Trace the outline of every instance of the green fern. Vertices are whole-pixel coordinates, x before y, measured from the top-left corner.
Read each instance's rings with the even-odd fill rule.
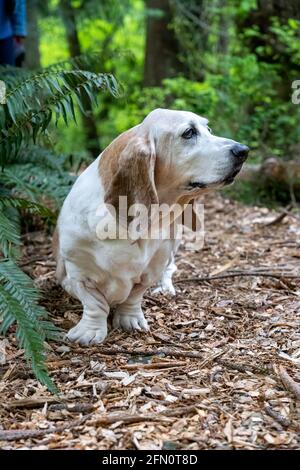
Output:
[[[107,90],[114,96],[118,96],[118,84],[111,74],[102,74],[80,69],[80,65],[87,65],[90,59],[81,57],[62,64],[58,64],[34,73],[27,71],[0,68],[0,77],[7,86],[6,104],[0,106],[0,190],[0,334],[6,334],[9,328],[15,327],[17,341],[20,347],[24,349],[27,360],[31,363],[32,369],[37,378],[52,391],[56,391],[46,369],[44,342],[57,336],[58,331],[48,319],[46,310],[38,305],[39,293],[32,281],[17,265],[21,245],[20,236],[20,219],[24,213],[32,213],[38,215],[51,224],[55,223],[57,210],[76,178],[65,171],[66,157],[56,155],[48,149],[37,145],[41,136],[46,135],[50,124],[62,118],[67,126],[70,119],[76,120],[76,109],[77,105],[84,113],[83,103],[96,104],[99,90]],[[50,203],[53,211],[44,205]]]
[[[0,244],[1,250],[5,258],[6,257],[11,256],[13,250],[20,246],[20,242],[19,233],[18,227],[15,221],[11,219],[5,211],[0,211]],[[14,252],[14,257],[16,256],[16,252]]]
[[[4,170],[0,179],[5,188],[10,188],[13,193],[24,198],[27,198],[34,202],[36,202],[47,199],[53,201],[56,208],[60,207],[63,200],[64,200],[75,180],[75,177],[69,174],[68,172],[50,168],[45,165],[40,164],[40,165],[28,162],[29,163],[10,165]]]
[[[22,209],[26,210],[31,213],[38,215],[46,219],[51,223],[54,224],[56,220],[56,215],[47,207],[41,204],[36,203],[32,201],[20,198],[5,196],[0,196],[0,210],[11,207],[17,209]]]
[[[76,122],[75,106],[76,102],[82,112],[85,113],[83,102],[87,101],[92,105],[97,104],[97,91],[102,90],[107,90],[114,96],[118,96],[119,91],[115,78],[109,74],[99,74],[84,70],[59,70],[50,68],[27,77],[14,84],[10,89],[9,81],[6,99],[6,103],[0,109],[0,163],[2,167],[17,156],[22,146],[31,142],[35,142],[40,134],[45,133],[54,115],[56,124],[61,117],[67,126],[70,118]]]
[[[0,305],[1,303],[0,316],[1,321],[0,330],[0,334],[6,334],[9,328],[16,323],[16,335],[20,348],[24,348],[26,358],[30,362],[33,371],[39,381],[47,386],[50,391],[57,393],[56,388],[49,377],[45,363],[44,342],[47,339],[52,339],[57,338],[58,333],[51,322],[46,321],[48,312],[37,304],[39,297],[38,292],[34,287],[32,280],[11,260],[5,260],[0,262]]]
[[[16,322],[16,336],[20,347],[24,348],[26,357],[32,365],[32,369],[37,378],[52,391],[57,391],[48,375],[45,364],[44,349],[44,340],[57,337],[58,331],[51,322],[47,321],[47,311],[38,305],[39,291],[34,287],[33,282],[17,265],[13,260],[20,252],[15,250],[20,244],[19,220],[15,213],[11,217],[11,211],[22,209],[44,217],[52,223],[55,219],[55,215],[47,208],[41,205],[25,199],[0,196],[0,249],[5,258],[0,261],[0,334],[4,334]],[[8,255],[11,259],[5,259]]]

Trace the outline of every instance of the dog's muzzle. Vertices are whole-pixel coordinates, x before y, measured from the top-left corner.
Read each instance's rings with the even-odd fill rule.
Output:
[[[247,158],[250,150],[248,146],[240,144],[236,144],[231,148],[230,153],[234,156],[233,161],[233,169],[231,173],[226,177],[224,181],[224,185],[227,185],[232,183],[240,171],[242,167],[243,164]]]
[[[240,144],[236,144],[231,148],[231,152],[234,156],[238,164],[239,163],[243,163],[247,158],[250,150],[248,146]]]

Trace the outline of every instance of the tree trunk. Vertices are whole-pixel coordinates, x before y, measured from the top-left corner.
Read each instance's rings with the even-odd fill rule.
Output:
[[[253,186],[263,188],[263,190],[278,195],[279,200],[285,198],[288,200],[295,198],[295,200],[300,200],[300,159],[286,161],[275,157],[271,157],[261,164],[252,165],[248,164],[244,165],[241,172],[238,177],[239,180],[249,182],[253,184]]]
[[[29,69],[37,69],[41,67],[40,60],[39,39],[38,16],[38,0],[27,0],[27,29],[28,33],[25,44],[26,50],[25,63],[25,67]]]
[[[170,5],[169,0],[146,0],[146,6],[150,13],[147,18],[146,35],[146,48],[145,55],[144,78],[144,86],[160,86],[164,78],[174,77],[177,73],[183,69],[178,59],[179,47],[177,39],[174,32],[170,26],[172,18],[172,11]],[[160,10],[163,16],[155,16],[151,15],[151,10]]]
[[[60,8],[65,29],[70,56],[75,57],[81,55],[81,50],[76,23],[75,13],[70,1],[71,0],[60,0]],[[99,139],[94,116],[90,103],[87,97],[83,95],[83,104],[86,112],[82,114],[82,120],[86,138],[86,143],[87,149],[92,155],[94,157],[98,156],[100,152]]]
[[[227,0],[219,0],[218,6],[221,12],[220,11],[219,26],[219,35],[218,39],[217,48],[218,53],[225,55],[228,53],[229,39],[228,30],[229,32],[229,19],[227,14],[226,13],[225,8],[227,4]]]

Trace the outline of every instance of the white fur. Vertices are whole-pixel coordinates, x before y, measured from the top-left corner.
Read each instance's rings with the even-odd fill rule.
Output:
[[[100,220],[96,210],[104,200],[104,190],[98,170],[100,155],[79,177],[65,200],[58,222],[59,244],[59,257],[65,268],[65,276],[61,283],[66,291],[80,300],[83,305],[83,316],[79,323],[69,331],[68,338],[84,345],[103,342],[107,334],[107,318],[111,305],[116,307],[113,323],[114,327],[120,327],[126,330],[147,330],[148,326],[141,308],[142,297],[146,289],[154,285],[161,279],[159,288],[163,292],[175,293],[172,281],[172,275],[176,268],[173,255],[174,240],[139,240],[133,244],[131,240],[99,240],[96,235],[96,227]],[[157,188],[160,202],[173,203],[182,193],[186,193],[189,182],[201,181],[205,185],[218,185],[233,168],[233,158],[229,151],[235,141],[212,136],[207,127],[207,120],[188,112],[157,110],[150,114],[138,128],[139,134],[148,136],[163,164],[172,168],[175,175],[171,181],[167,180]],[[190,141],[182,139],[182,134],[192,121],[196,125],[200,135]]]

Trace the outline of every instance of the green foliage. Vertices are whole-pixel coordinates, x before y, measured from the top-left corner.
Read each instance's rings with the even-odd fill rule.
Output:
[[[115,102],[109,95],[102,96],[99,112],[99,131],[103,148],[119,133],[140,122],[150,110],[156,107],[167,107],[177,109],[187,109],[207,116],[215,133],[221,134],[249,144],[252,149],[252,158],[258,161],[273,154],[283,158],[293,158],[300,130],[300,107],[291,103],[291,81],[299,75],[299,21],[292,19],[283,20],[276,17],[272,19],[267,39],[270,35],[269,60],[261,49],[251,50],[248,44],[249,37],[264,41],[266,35],[261,33],[255,23],[240,30],[239,26],[257,6],[257,0],[229,1],[170,0],[175,14],[171,28],[175,28],[181,45],[180,57],[184,64],[181,75],[175,78],[165,80],[162,87],[142,88],[146,15],[145,2],[138,0],[130,0],[125,8],[109,15],[99,9],[95,15],[89,15],[95,2],[90,1],[88,11],[82,4],[77,24],[83,51],[101,50],[101,69],[115,72],[124,84],[124,97]],[[84,146],[82,136],[74,127],[59,126],[56,135],[59,150],[72,149],[82,150]],[[47,41],[42,57],[44,63],[48,63],[49,58],[55,51],[54,42]],[[42,31],[47,19],[42,19]],[[45,32],[42,36],[42,44],[47,36]],[[284,63],[283,58],[290,58],[288,63]]]
[[[0,313],[1,324],[0,327],[0,333],[5,334],[10,327],[16,323],[16,337],[19,344],[20,348],[24,348],[25,354],[32,367],[34,373],[40,382],[46,385],[51,391],[55,393],[56,389],[48,375],[47,369],[45,365],[44,342],[47,339],[53,339],[57,337],[57,331],[51,322],[47,321],[47,313],[42,307],[38,306],[39,297],[38,292],[34,287],[32,280],[22,272],[12,260],[2,260],[0,263],[0,302],[1,306]]]
[[[2,167],[16,157],[23,146],[31,142],[36,142],[40,134],[45,134],[54,114],[56,125],[60,117],[67,126],[70,118],[76,122],[74,99],[83,113],[85,112],[83,101],[84,97],[93,105],[97,104],[97,91],[107,89],[115,96],[118,94],[118,87],[113,75],[105,74],[99,74],[83,70],[66,70],[58,66],[29,75],[26,79],[22,78],[18,83],[6,83],[7,87],[6,103],[0,109],[0,163]]]
[[[77,122],[77,108],[85,113],[84,104],[97,105],[97,95],[100,90],[107,90],[114,96],[118,96],[118,85],[113,76],[79,68],[82,64],[88,66],[90,59],[85,56],[35,72],[16,71],[13,75],[11,69],[0,69],[0,76],[7,86],[6,103],[0,106],[0,303],[0,334],[4,334],[13,326],[19,346],[24,349],[26,357],[30,363],[35,376],[53,392],[57,391],[48,375],[45,360],[44,341],[57,337],[58,331],[48,319],[48,315],[44,308],[38,306],[39,294],[32,281],[17,265],[21,246],[20,230],[21,224],[30,213],[38,216],[51,225],[55,224],[58,210],[75,179],[70,170],[75,164],[80,165],[81,160],[67,155],[57,155],[51,148],[51,137],[49,132],[61,119],[66,127],[71,120]]]
[[[154,107],[185,108],[209,117],[214,132],[248,143],[252,149],[252,159],[261,160],[271,155],[287,158],[295,158],[294,146],[299,142],[300,124],[300,108],[291,102],[291,81],[299,77],[300,62],[299,51],[300,21],[293,18],[274,16],[265,32],[261,32],[257,23],[248,19],[258,6],[257,0],[170,0],[174,16],[170,28],[175,30],[180,43],[180,58],[183,63],[182,72],[175,78],[164,82],[163,87],[148,89],[142,88],[145,35],[145,22],[147,15],[146,3],[141,0],[129,0],[125,2],[88,0],[72,3],[76,7],[77,23],[81,45],[84,51],[101,51],[101,70],[115,72],[124,84],[125,94],[123,99],[114,102],[110,96],[101,97],[101,107],[99,113],[99,126],[102,148],[106,145],[120,132],[136,124]],[[56,13],[57,2],[53,2],[51,14],[41,19],[42,62],[47,65],[56,59],[51,56],[65,49],[64,30],[61,22]],[[84,149],[82,134],[72,127],[59,126],[56,134],[59,151]],[[249,42],[254,39],[259,45],[251,49]],[[150,14],[161,15],[161,10],[154,10]],[[48,32],[51,21],[51,41]],[[60,48],[56,48],[56,43],[62,44]]]
[[[99,108],[94,110],[102,149],[109,144],[118,132],[116,125],[114,112],[118,113],[123,110],[125,116],[127,106],[131,101],[132,94],[141,93],[141,87],[143,72],[145,33],[145,20],[146,16],[144,0],[108,1],[87,0],[86,2],[80,2],[76,11],[76,20],[82,53],[93,59],[89,61],[88,67],[95,71],[108,72],[118,77],[118,83],[123,85],[125,95],[116,100],[108,93],[99,95]],[[68,56],[64,29],[61,19],[57,13],[56,5],[54,5],[49,15],[40,18],[41,42],[40,40],[41,60],[42,64],[47,67],[60,60],[65,60]],[[79,126],[75,126],[71,121],[68,128],[60,123],[51,133],[52,139],[55,140],[56,150],[62,153],[77,152],[86,153],[83,128]],[[127,119],[131,121],[130,113],[127,111]],[[80,68],[86,68],[82,64]]]
[[[237,200],[244,204],[274,208],[278,207],[278,204],[285,206],[289,204],[291,200],[291,194],[287,189],[286,185],[276,182],[272,182],[266,183],[265,181],[261,182],[259,178],[257,180],[243,181],[237,180],[232,186],[222,189],[222,194],[230,198]]]
[[[46,148],[31,146],[20,152],[18,159],[12,164],[6,167],[3,171],[0,179],[3,185],[8,189],[16,196],[27,197],[30,201],[37,202],[41,200],[51,201],[52,205],[54,205],[54,209],[58,210],[74,182],[76,177],[66,170],[76,164],[76,159],[61,155],[58,155]],[[78,167],[81,160],[78,160]]]
[[[56,217],[54,213],[45,206],[26,199],[18,198],[6,195],[0,196],[0,252],[6,259],[7,257],[16,258],[19,253],[18,248],[20,245],[20,223],[17,210],[22,210],[32,214],[38,215],[46,219],[51,223],[55,223]]]
[[[295,158],[296,147],[299,142],[300,128],[300,107],[293,104],[291,98],[292,91],[291,86],[292,80],[299,78],[300,60],[299,52],[300,30],[300,21],[295,19],[271,18],[268,33],[261,33],[255,23],[239,29],[239,25],[248,19],[249,13],[258,6],[255,0],[216,2],[189,0],[171,0],[175,13],[173,24],[181,44],[181,57],[186,68],[182,70],[182,75],[172,79],[166,79],[161,87],[142,89],[139,81],[129,71],[126,83],[126,100],[123,107],[113,102],[107,111],[107,116],[102,122],[102,128],[108,142],[115,135],[129,127],[135,125],[151,110],[156,107],[167,107],[175,109],[187,109],[203,115],[209,118],[214,132],[248,144],[252,150],[251,155],[252,161],[261,161],[272,154],[282,158]],[[252,49],[248,43],[249,38],[255,38],[258,44],[265,44]],[[137,64],[138,50],[134,49]]]
[[[39,294],[32,281],[17,265],[15,259],[19,255],[20,241],[20,223],[17,210],[24,210],[45,217],[51,221],[55,221],[55,216],[47,207],[25,199],[10,197],[12,196],[0,196],[0,250],[4,256],[0,259],[0,334],[5,334],[12,325],[16,323],[16,337],[20,347],[24,348],[26,357],[31,364],[33,372],[39,380],[54,392],[55,388],[47,373],[44,355],[44,341],[55,337],[58,333],[51,322],[47,321],[47,312],[38,305]]]

